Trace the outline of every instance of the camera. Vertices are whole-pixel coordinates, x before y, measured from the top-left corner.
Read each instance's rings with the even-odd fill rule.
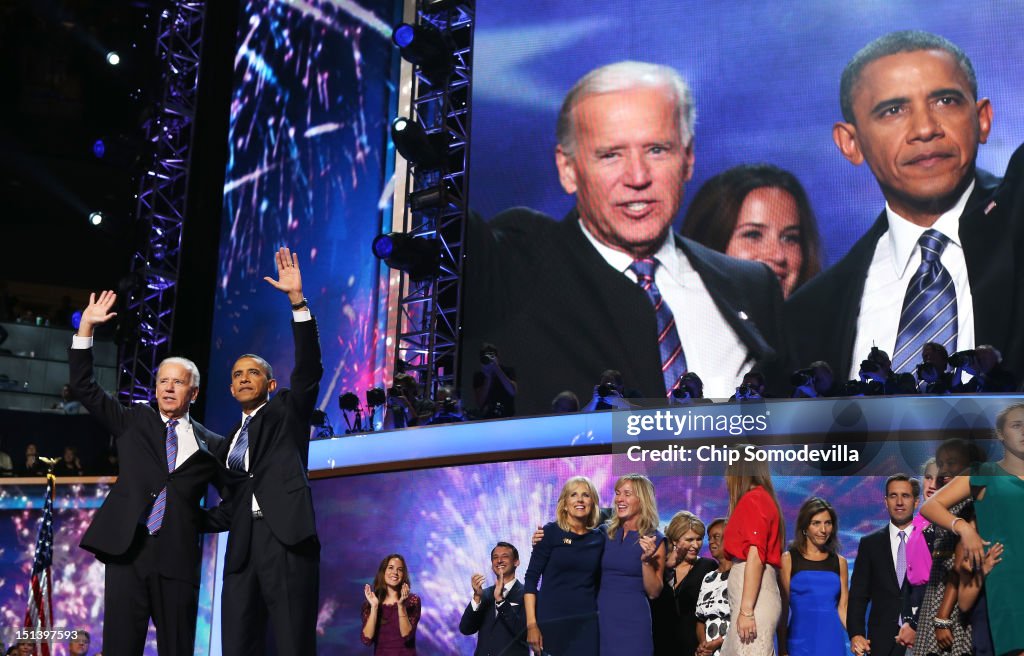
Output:
[[[343,411],[355,412],[359,410],[359,398],[354,392],[347,392],[340,395],[338,399],[339,408]]]
[[[492,349],[483,349],[480,353],[480,361],[481,365],[487,365],[492,363],[496,361],[497,357],[497,352]]]
[[[878,373],[882,371],[882,367],[880,364],[869,359],[865,359],[860,364],[860,373],[863,374],[874,373]]]
[[[597,389],[597,393],[600,398],[606,398],[612,396],[617,396],[618,392],[617,387],[612,383],[601,383]]]
[[[400,387],[395,386],[387,388],[387,396],[392,397],[403,396],[403,393]]]
[[[863,382],[858,380],[851,380],[844,384],[842,391],[842,396],[867,396],[884,395],[884,385],[876,380],[868,380]]]
[[[446,414],[457,414],[458,410],[457,403],[456,399],[452,398],[447,398],[442,401],[441,406],[441,411]]]
[[[938,378],[939,374],[937,367],[931,363],[921,363],[915,366],[915,373],[918,380],[934,380]]]
[[[949,357],[950,364],[955,368],[963,368],[966,366],[973,366],[977,359],[977,353],[974,349],[956,352]]]
[[[810,385],[813,385],[815,372],[813,368],[806,368],[796,371],[791,375],[790,382],[793,387],[798,387]]]
[[[739,399],[752,399],[750,398],[758,399],[762,397],[758,388],[748,383],[744,383],[736,388],[736,397]]]
[[[384,405],[386,401],[386,395],[384,390],[379,387],[374,387],[366,391],[366,397],[367,405],[372,408]]]

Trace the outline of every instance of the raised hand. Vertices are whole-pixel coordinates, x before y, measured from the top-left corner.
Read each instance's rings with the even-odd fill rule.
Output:
[[[372,587],[368,583],[364,587],[364,596],[372,608],[377,608],[379,601]]]
[[[300,303],[303,299],[301,275],[298,262],[297,254],[293,253],[286,247],[282,247],[275,255],[275,264],[278,275],[278,281],[268,276],[263,279],[277,290],[287,293],[291,304]]]
[[[94,292],[90,294],[89,303],[83,311],[77,335],[91,338],[94,326],[103,324],[118,314],[110,311],[117,299],[116,293],[110,290],[101,291],[99,299]]]
[[[408,583],[404,583],[401,588],[400,592],[399,601],[400,604],[404,604],[408,598],[410,593],[410,588]]]

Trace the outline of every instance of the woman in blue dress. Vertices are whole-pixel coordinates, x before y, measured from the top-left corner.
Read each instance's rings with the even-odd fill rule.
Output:
[[[650,606],[648,600],[658,598],[664,586],[663,573],[665,554],[664,536],[657,530],[659,520],[652,482],[641,474],[629,474],[616,481],[613,519],[606,526],[607,538],[601,563],[601,582],[598,598],[600,633],[600,655],[605,656],[628,654],[635,656],[650,656],[654,650]]]
[[[783,601],[782,620],[780,624],[780,645],[786,645],[780,650],[783,656],[845,656],[847,652],[845,627],[848,597],[848,564],[846,559],[838,553],[838,517],[833,507],[827,501],[813,496],[801,506],[797,517],[795,537],[788,551],[782,554],[780,577]],[[788,625],[784,620],[789,610]]]
[[[603,532],[596,527],[600,517],[598,493],[589,478],[578,476],[568,480],[561,491],[556,508],[556,521],[543,526],[543,536],[535,543],[525,578],[524,605],[527,621],[527,639],[534,653],[555,656],[594,656],[598,650],[597,592],[601,560],[606,541]]]

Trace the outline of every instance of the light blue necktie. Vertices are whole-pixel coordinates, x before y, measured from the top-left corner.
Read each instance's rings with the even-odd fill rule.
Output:
[[[152,535],[157,533],[161,529],[166,507],[167,488],[165,485],[159,493],[147,518],[146,525],[148,532]],[[165,445],[168,472],[174,472],[177,454],[177,437],[176,430],[177,420],[172,419],[167,422],[167,427]]]
[[[240,471],[245,471],[245,456],[248,446],[248,426],[253,416],[247,416],[244,421],[241,428],[238,439],[234,447],[231,451],[228,457],[228,467],[233,470]]]
[[[898,582],[901,588],[905,580],[907,568],[906,545],[906,532],[901,529],[898,533],[900,542],[897,548],[896,561],[896,573]]]
[[[926,342],[934,342],[944,345],[949,353],[955,352],[958,329],[956,292],[952,277],[939,260],[950,239],[934,229],[924,231],[918,242],[921,250],[921,264],[908,285],[901,314],[895,349],[891,359],[894,365],[893,370],[899,373],[910,372],[919,360],[922,347]]]
[[[655,258],[636,259],[629,267],[638,277],[638,284],[648,296],[656,313],[658,336],[658,344],[666,393],[670,393],[679,379],[688,369],[674,317],[654,281],[654,272],[661,263]]]

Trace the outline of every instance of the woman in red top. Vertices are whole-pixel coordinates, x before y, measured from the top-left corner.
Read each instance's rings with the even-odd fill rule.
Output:
[[[421,604],[418,596],[410,593],[410,580],[404,558],[398,554],[390,554],[384,558],[379,566],[372,588],[368,583],[364,588],[365,601],[362,608],[363,627],[361,637],[364,645],[374,645],[374,656],[416,656],[415,634],[421,611]]]
[[[721,652],[722,656],[770,656],[775,653],[773,640],[782,607],[776,573],[780,565],[785,532],[783,518],[774,490],[767,462],[746,457],[761,451],[753,447],[741,446],[738,460],[726,468],[726,480],[730,501],[730,513],[723,539],[724,555],[735,562],[728,583],[731,623]]]

